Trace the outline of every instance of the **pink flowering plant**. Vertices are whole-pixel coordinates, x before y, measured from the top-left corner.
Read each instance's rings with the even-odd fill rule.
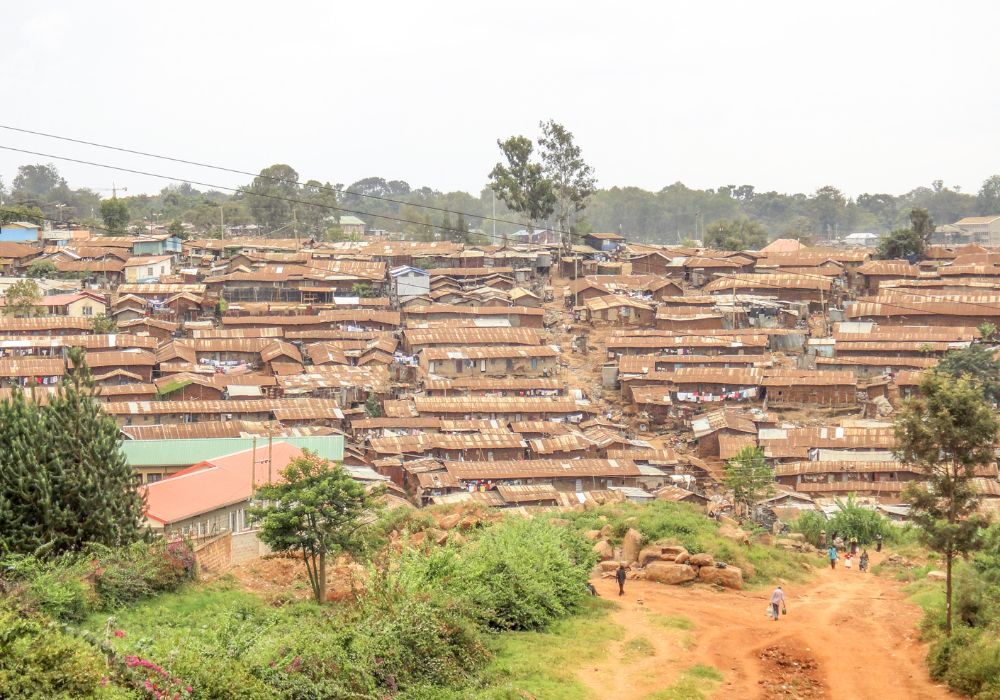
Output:
[[[156,700],[181,700],[192,697],[193,687],[172,674],[154,662],[135,655],[126,655],[121,659],[127,672],[137,687],[146,693],[147,697]]]

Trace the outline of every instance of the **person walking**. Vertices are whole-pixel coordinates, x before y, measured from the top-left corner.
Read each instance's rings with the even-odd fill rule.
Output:
[[[866,549],[864,549],[860,557],[859,564],[859,571],[863,573],[867,572],[869,564],[869,555]]]
[[[882,549],[883,537],[881,533],[876,535],[876,552],[881,552]]]
[[[850,553],[855,556],[858,552],[858,540],[856,536],[852,536],[849,541],[850,547]]]
[[[785,597],[781,586],[777,586],[773,592],[770,600],[772,611],[772,616],[775,622],[779,620],[779,607],[781,612],[786,614],[787,612]]]
[[[620,563],[615,575],[619,588],[619,596],[624,595],[624,586],[626,578],[626,571],[624,563]]]
[[[828,555],[831,569],[835,569],[838,557],[838,553],[835,546],[831,545],[828,549]]]

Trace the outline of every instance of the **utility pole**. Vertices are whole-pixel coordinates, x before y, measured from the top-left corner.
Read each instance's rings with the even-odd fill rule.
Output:
[[[268,484],[271,485],[272,483],[272,459],[273,437],[273,428],[268,428]]]
[[[256,457],[257,439],[254,435],[252,443],[252,458],[251,481],[251,494],[256,490]]]
[[[491,189],[492,199],[492,220],[493,240],[496,241],[496,200],[495,191]]]
[[[224,204],[220,203],[219,209],[220,211],[220,239],[225,241],[224,216]]]

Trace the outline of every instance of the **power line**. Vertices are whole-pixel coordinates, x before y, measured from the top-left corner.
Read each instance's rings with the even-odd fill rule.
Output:
[[[0,124],[0,129],[12,131],[120,152],[205,168],[227,173],[265,179],[273,182],[298,186],[304,184],[298,181],[206,163],[90,141]],[[527,228],[527,223],[449,209],[426,204],[413,203],[402,200],[319,184],[316,189],[340,194],[344,194],[451,214],[458,214],[462,216]],[[550,228],[554,233],[576,235],[566,231]]]
[[[0,149],[47,158],[149,177],[153,177],[176,182],[185,182],[224,191],[247,194],[244,190],[237,188],[140,170],[80,159],[0,145]],[[469,231],[418,221],[331,205],[272,194],[249,193],[250,196],[258,197],[329,210],[378,218],[396,222],[428,227],[445,232],[469,235]],[[481,232],[475,235],[493,238],[492,234]],[[507,242],[507,237],[498,234],[495,238]],[[571,237],[584,238],[581,234],[569,233]]]

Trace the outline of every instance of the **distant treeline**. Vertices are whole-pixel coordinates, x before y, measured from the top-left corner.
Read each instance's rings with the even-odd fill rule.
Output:
[[[829,185],[811,194],[760,192],[752,185],[729,185],[697,191],[677,182],[654,192],[635,187],[613,187],[595,192],[576,227],[578,232],[620,231],[631,240],[654,243],[674,243],[701,238],[712,221],[746,218],[760,222],[771,238],[785,236],[821,240],[859,231],[883,233],[906,225],[912,208],[926,209],[937,223],[949,223],[969,215],[1000,213],[1000,176],[992,176],[976,194],[964,193],[939,181],[903,194],[867,193],[851,198]],[[299,180],[298,172],[284,164],[268,167],[240,193],[202,192],[188,184],[166,186],[157,195],[118,195],[127,204],[132,226],[139,228],[152,219],[158,223],[182,222],[193,225],[198,235],[218,235],[220,214],[227,225],[258,223],[267,231],[333,238],[338,235],[336,220],[342,209],[351,210],[371,228],[404,233],[424,240],[453,237],[441,234],[439,228],[479,229],[491,235],[495,223],[483,217],[522,221],[485,187],[475,195],[464,192],[443,192],[427,187],[415,188],[403,181],[372,177],[346,185]],[[104,193],[70,188],[53,165],[23,165],[7,188],[0,181],[0,195],[5,207],[35,207],[45,218],[101,225],[97,210]],[[511,233],[521,226],[496,222],[497,234]],[[297,184],[274,181],[274,176]],[[290,198],[304,203],[292,205]]]

